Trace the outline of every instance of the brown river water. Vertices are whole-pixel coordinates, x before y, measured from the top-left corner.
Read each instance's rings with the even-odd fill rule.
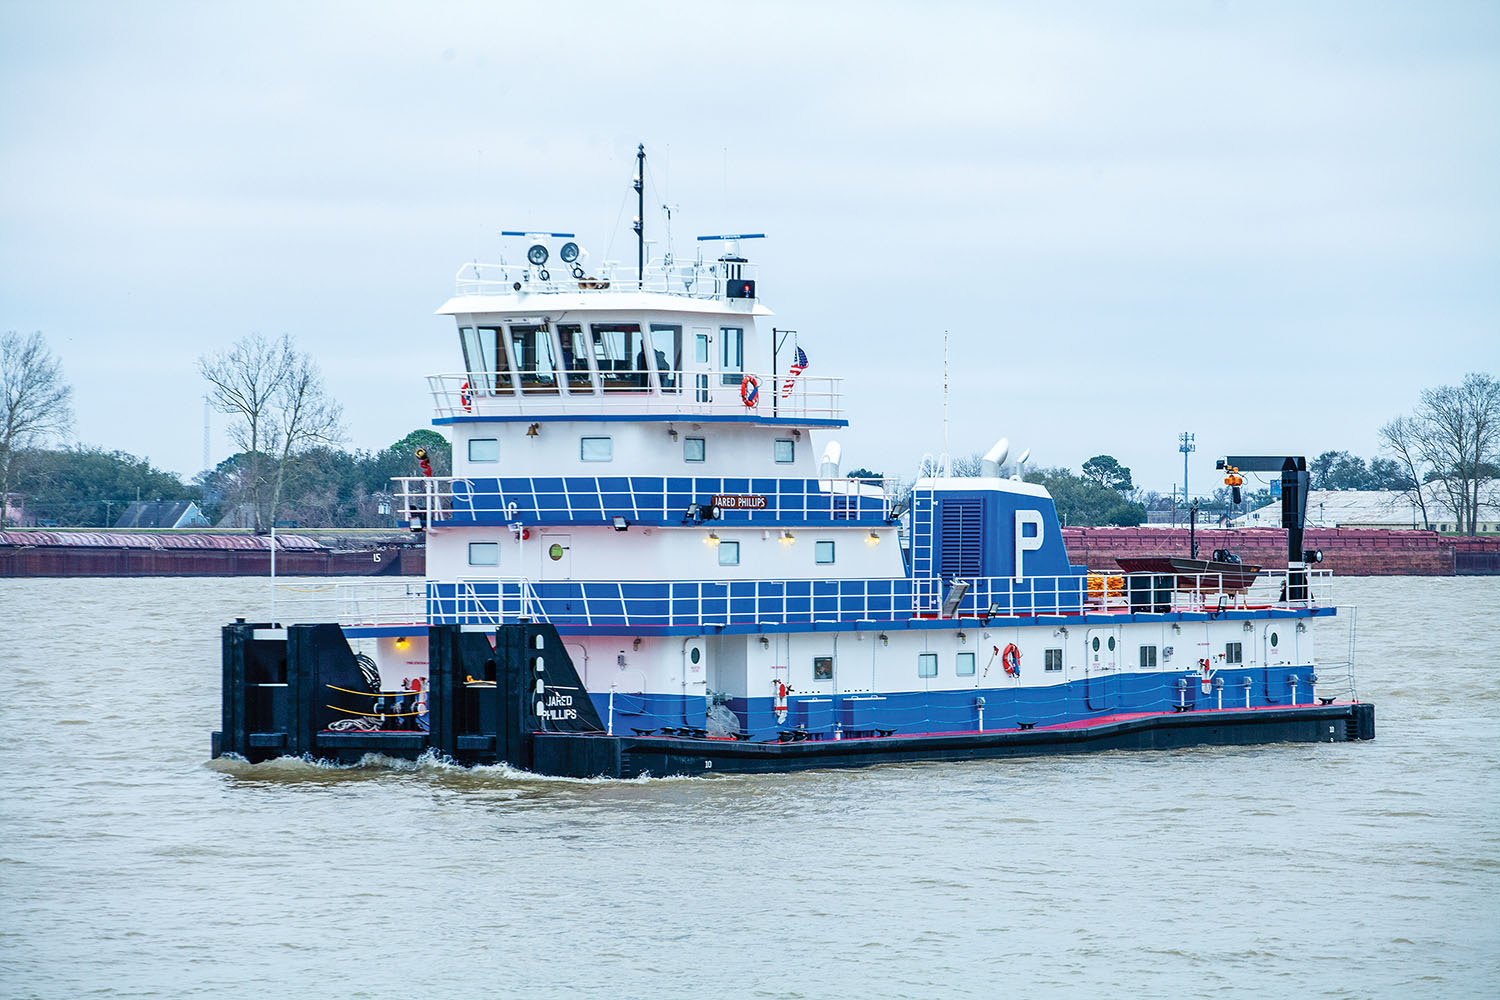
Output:
[[[1375,742],[1125,753],[762,776],[592,781],[535,778],[503,767],[463,770],[432,762],[337,769],[300,762],[209,763],[209,732],[219,724],[219,624],[266,608],[266,582],[242,579],[0,580],[0,996],[946,997],[1049,996],[1277,997],[1498,997],[1500,985],[1500,578],[1341,580],[1339,602],[1358,605],[1358,693],[1378,706]]]

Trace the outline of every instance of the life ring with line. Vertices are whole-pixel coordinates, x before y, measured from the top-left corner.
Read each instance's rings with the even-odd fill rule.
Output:
[[[1013,643],[1006,646],[1001,657],[1003,667],[1007,675],[1014,677],[1019,677],[1020,669],[1020,652],[1017,646]]]
[[[469,391],[470,385],[468,381],[465,381],[460,388],[460,400],[463,407],[466,411],[472,411],[472,400]]]
[[[747,375],[742,379],[741,388],[741,395],[742,401],[746,407],[754,407],[758,404],[759,384],[758,379],[752,375]]]

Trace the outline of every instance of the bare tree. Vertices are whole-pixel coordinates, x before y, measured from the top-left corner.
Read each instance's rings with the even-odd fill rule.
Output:
[[[254,332],[235,343],[229,350],[199,357],[199,370],[210,386],[210,405],[233,418],[229,431],[244,457],[242,486],[253,508],[255,530],[262,531],[274,522],[289,457],[316,443],[335,443],[341,435],[341,407],[327,396],[317,365],[308,356],[298,351],[288,334],[273,342]]]
[[[1424,472],[1427,467],[1421,452],[1420,430],[1414,418],[1399,416],[1380,428],[1379,434],[1387,449],[1391,451],[1396,460],[1405,471],[1411,485],[1406,492],[1412,495],[1420,510],[1424,528],[1431,529],[1431,522],[1426,507],[1424,493]]]
[[[1500,382],[1485,373],[1471,373],[1457,386],[1442,386],[1423,390],[1415,413],[1409,418],[1399,418],[1380,430],[1383,440],[1416,480],[1419,498],[1424,479],[1438,491],[1438,501],[1452,513],[1459,531],[1471,535],[1476,533],[1483,484],[1497,477],[1496,464],[1500,457]]]
[[[71,387],[64,381],[60,362],[48,349],[40,331],[23,338],[13,330],[0,335],[0,530],[5,528],[9,488],[19,453],[51,435],[65,432],[72,424]]]

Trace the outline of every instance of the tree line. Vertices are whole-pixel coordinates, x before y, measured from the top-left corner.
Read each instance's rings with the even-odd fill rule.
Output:
[[[72,423],[72,390],[40,332],[23,337],[13,331],[0,335],[0,501],[20,493],[38,520],[62,526],[106,526],[133,499],[195,500],[208,518],[264,532],[275,522],[321,527],[377,525],[400,516],[389,500],[392,476],[420,475],[415,449],[425,447],[436,475],[451,472],[450,446],[439,433],[420,429],[378,452],[344,451],[342,411],[326,390],[318,365],[286,335],[276,340],[250,333],[225,350],[203,354],[197,362],[212,406],[229,418],[228,430],[237,453],[188,482],[131,454],[84,446],[48,450],[45,445],[67,433]],[[1491,484],[1500,478],[1500,382],[1485,373],[1470,373],[1457,385],[1423,389],[1416,408],[1379,429],[1388,456],[1365,460],[1346,451],[1325,451],[1310,463],[1310,485],[1316,489],[1398,490],[1410,496],[1430,528],[1435,505],[1469,534],[1474,534]],[[1030,469],[1023,478],[1048,488],[1065,525],[1138,525],[1152,512],[1180,506],[1178,498],[1137,488],[1129,468],[1110,455],[1098,455],[1083,463],[1078,473],[1063,467]],[[950,462],[952,475],[979,476],[982,458],[976,454]],[[1218,487],[1206,501],[1207,511],[1232,513],[1228,488]],[[1265,489],[1246,494],[1240,510],[1269,504],[1272,495]],[[10,507],[0,502],[0,527],[6,527]],[[930,459],[921,475],[934,473]]]

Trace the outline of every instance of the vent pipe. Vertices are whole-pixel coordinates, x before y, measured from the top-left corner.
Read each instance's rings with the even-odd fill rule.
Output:
[[[820,478],[833,479],[839,477],[839,467],[841,456],[841,447],[837,441],[829,441],[823,453],[820,465]]]
[[[999,478],[1001,474],[1001,469],[1009,450],[1009,443],[1007,438],[1002,437],[995,444],[982,458],[980,472],[984,478]]]

